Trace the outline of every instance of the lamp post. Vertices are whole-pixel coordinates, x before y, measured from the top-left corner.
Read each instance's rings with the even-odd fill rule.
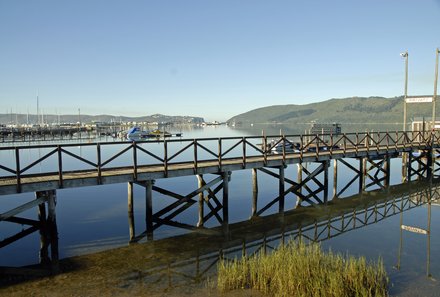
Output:
[[[404,97],[404,105],[403,110],[404,108],[403,114],[404,112],[403,126],[403,130],[405,133],[406,129],[406,122],[407,114],[406,101],[407,97],[408,79],[408,51],[404,51],[406,52],[400,54],[403,59],[404,57],[405,61],[405,78]]]
[[[432,116],[432,131],[435,131],[436,111],[436,106],[437,92],[438,74],[439,55],[440,51],[438,47],[436,50],[436,63],[435,70],[434,89],[433,97]]]

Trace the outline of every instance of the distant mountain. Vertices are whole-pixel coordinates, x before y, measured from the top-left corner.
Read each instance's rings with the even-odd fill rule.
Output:
[[[173,116],[158,114],[148,116],[134,117],[107,115],[68,115],[59,115],[48,114],[50,115],[43,115],[45,123],[75,123],[79,121],[83,123],[100,122],[117,122],[121,121],[126,122],[147,122],[170,123],[199,123],[204,122],[204,119],[200,117],[184,116]],[[11,123],[15,124],[16,123],[23,124],[28,123],[37,123],[37,116],[34,114],[17,114],[13,113],[11,114],[0,114],[0,123],[4,124]],[[41,121],[41,114],[40,119]]]
[[[403,123],[403,96],[391,98],[377,97],[355,97],[340,99],[332,99],[321,102],[302,105],[277,105],[259,108],[234,116],[226,122],[231,123],[256,123],[260,124],[279,123],[283,124],[304,123],[309,123],[313,121],[320,123],[331,123],[335,122],[342,123]],[[420,103],[416,104],[407,104],[407,121],[410,122],[414,118],[420,118],[424,117],[429,121],[432,116],[432,103]]]

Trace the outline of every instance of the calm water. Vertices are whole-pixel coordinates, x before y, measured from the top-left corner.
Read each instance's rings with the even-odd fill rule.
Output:
[[[427,236],[403,231],[402,237],[401,266],[400,270],[395,269],[399,254],[401,216],[397,214],[386,218],[377,223],[352,230],[323,241],[322,245],[335,251],[347,252],[354,255],[362,255],[375,260],[379,257],[383,259],[392,282],[391,294],[401,296],[414,296],[423,292],[422,296],[436,296],[440,278],[440,206],[432,205],[431,209],[430,268],[432,278],[426,278],[427,264]],[[116,184],[102,186],[57,190],[57,223],[59,239],[59,256],[63,258],[108,250],[109,257],[120,247],[127,246],[129,238],[127,212],[127,184]],[[252,181],[251,170],[232,172],[230,184],[229,207],[230,224],[248,220],[251,215],[252,203]],[[23,266],[39,263],[40,236],[38,232],[34,233],[0,249],[0,266]],[[222,126],[183,130],[184,138],[261,135],[262,127],[241,127],[233,129]],[[187,177],[157,180],[155,185],[185,196],[197,188],[197,178]],[[270,176],[259,172],[259,183],[258,204],[260,208],[278,196],[278,181]],[[427,229],[428,215],[428,205],[423,205],[406,211],[402,215],[403,224]],[[135,216],[136,235],[145,231],[145,212],[144,189],[135,185]],[[1,196],[0,212],[4,212],[27,201],[34,199],[34,193]],[[171,236],[187,236],[188,231],[162,225],[154,232],[154,241],[172,242]],[[177,221],[195,225],[197,221],[197,203],[176,217]],[[4,222],[0,223],[0,241],[22,230],[21,225]],[[398,185],[401,181],[401,159],[393,159],[391,166],[391,185]],[[175,201],[154,192],[153,205],[155,212]],[[338,179],[338,189],[343,188],[352,177],[352,173],[340,164]],[[192,257],[182,251],[182,258],[165,254],[156,255],[165,262],[178,263]],[[290,165],[285,174],[289,179],[296,180],[297,167]],[[286,198],[286,210],[294,207],[297,199],[290,194]],[[279,134],[280,126],[264,127],[265,134]],[[356,181],[342,196],[346,197],[357,193]],[[35,219],[37,210],[33,209],[19,216]],[[281,133],[289,134],[300,133],[303,127],[287,129]],[[213,228],[220,226],[214,217],[204,225]],[[85,157],[95,156],[96,152],[85,149],[80,153]],[[333,169],[329,170],[329,195],[331,198]],[[262,215],[272,215],[278,212],[276,204]],[[2,162],[12,162],[10,156],[2,155]],[[67,166],[75,169],[75,161],[66,161]],[[141,244],[147,246],[153,242],[144,238]],[[198,256],[207,258],[214,252],[207,248],[208,254]],[[206,175],[206,181],[213,180],[216,176]],[[213,242],[200,240],[200,244],[208,245]],[[308,164],[309,172],[317,165]],[[190,265],[182,269],[193,270],[194,266]],[[29,154],[29,160],[33,157],[34,152]],[[149,277],[144,277],[143,281],[148,282]],[[78,146],[72,150],[81,150]],[[236,254],[242,254],[239,248]],[[273,245],[280,241],[275,240]],[[44,166],[52,166],[48,163]]]

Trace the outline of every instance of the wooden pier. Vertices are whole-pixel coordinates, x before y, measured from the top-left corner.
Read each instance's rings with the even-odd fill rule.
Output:
[[[36,231],[41,224],[38,220],[19,217],[21,213],[37,206],[45,222],[52,222],[55,218],[56,191],[61,189],[119,183],[128,183],[128,209],[130,241],[138,241],[144,238],[152,238],[154,230],[164,225],[193,230],[203,229],[207,221],[213,220],[227,232],[229,225],[229,183],[235,171],[246,170],[252,175],[252,217],[267,215],[268,210],[277,206],[278,213],[285,213],[287,199],[294,199],[296,207],[322,204],[345,197],[347,189],[356,184],[359,194],[374,189],[386,190],[390,187],[391,158],[401,158],[403,181],[432,179],[440,169],[436,158],[440,144],[440,134],[433,132],[377,132],[334,135],[292,135],[159,140],[139,142],[81,143],[71,144],[0,147],[0,196],[28,192],[35,192],[36,199],[0,214],[0,220],[29,225],[30,229],[1,244],[7,244]],[[136,234],[134,226],[134,208],[133,199],[135,186],[145,188],[145,211],[146,231]],[[184,176],[195,176],[193,190],[186,194],[178,193],[158,186],[157,179],[178,178]],[[277,180],[278,186],[268,204],[260,205],[258,195],[260,186],[258,182],[261,173]],[[177,216],[193,206],[198,207],[198,217],[194,225],[176,220]],[[158,210],[154,206],[156,193],[172,198],[172,203]],[[352,179],[340,188],[338,184],[338,173],[342,170],[352,172]],[[287,174],[287,166],[297,165],[296,180]],[[333,169],[333,192],[329,187],[329,168]],[[51,235],[49,241],[56,247],[56,235]],[[277,151],[275,147],[281,145],[282,149]],[[53,261],[58,261],[55,253]]]

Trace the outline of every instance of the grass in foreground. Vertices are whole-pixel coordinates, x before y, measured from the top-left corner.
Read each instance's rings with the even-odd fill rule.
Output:
[[[368,263],[364,257],[357,258],[329,252],[323,252],[319,244],[313,244],[297,243],[293,241],[288,244],[280,247],[272,253],[267,255],[261,253],[248,258],[236,259],[232,261],[223,260],[219,262],[217,285],[221,292],[225,292],[230,290],[251,288],[261,291],[268,295],[283,296],[387,296],[388,278],[381,258],[377,263]]]

